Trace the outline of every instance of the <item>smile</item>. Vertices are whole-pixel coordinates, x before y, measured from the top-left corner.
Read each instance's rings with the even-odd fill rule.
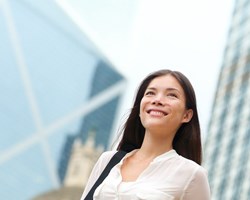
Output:
[[[156,116],[166,116],[168,113],[165,112],[160,110],[150,109],[147,111],[148,114]]]

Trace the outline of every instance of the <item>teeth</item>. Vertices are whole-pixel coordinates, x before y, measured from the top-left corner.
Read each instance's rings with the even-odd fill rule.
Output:
[[[163,112],[157,111],[150,111],[150,114],[158,116],[164,116],[165,114]]]

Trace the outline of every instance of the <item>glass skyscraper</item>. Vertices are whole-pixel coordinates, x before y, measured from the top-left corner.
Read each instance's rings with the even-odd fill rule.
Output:
[[[250,0],[236,0],[226,46],[221,70],[218,83],[210,122],[205,147],[205,165],[209,173],[209,178],[213,200],[246,200],[250,199],[250,123]]]
[[[95,128],[96,138],[96,144],[107,148],[114,124],[114,120],[121,96],[125,89],[126,82],[123,76],[116,71],[109,60],[93,45],[85,34],[60,7],[55,1],[47,0],[38,1],[26,0],[1,0],[0,5],[0,135],[0,193],[1,199],[16,200],[27,200],[38,194],[54,189],[59,188],[64,178],[72,145],[76,138],[85,141],[90,130]]]

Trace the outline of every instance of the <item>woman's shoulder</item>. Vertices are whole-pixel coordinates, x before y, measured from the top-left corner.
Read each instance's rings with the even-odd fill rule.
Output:
[[[198,164],[192,160],[186,158],[182,156],[179,156],[180,161],[184,164],[182,165],[185,165],[185,169],[184,167],[183,169],[187,170],[191,172],[191,171],[204,174],[205,175],[207,174],[207,170],[201,165]]]
[[[206,169],[202,166],[191,160],[183,157],[180,158],[183,160],[185,167],[182,167],[182,170],[183,174],[179,176],[183,178],[185,173],[187,178],[186,180],[184,189],[185,188],[186,188],[185,195],[187,195],[187,198],[184,199],[210,199],[210,190],[208,178],[208,174]]]

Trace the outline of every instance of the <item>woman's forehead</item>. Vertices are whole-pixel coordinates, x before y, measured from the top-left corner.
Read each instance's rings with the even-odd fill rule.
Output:
[[[176,78],[168,74],[169,75],[160,76],[153,79],[151,81],[147,87],[148,88],[168,88],[179,89],[183,89],[182,87]]]

